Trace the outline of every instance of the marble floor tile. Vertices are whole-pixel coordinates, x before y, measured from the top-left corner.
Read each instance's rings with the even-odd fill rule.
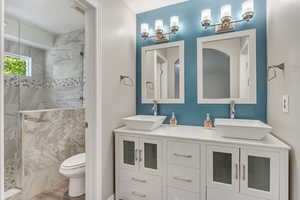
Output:
[[[69,197],[66,191],[66,189],[60,189],[58,190],[57,190],[49,192],[45,192],[34,197],[30,200],[85,200],[85,195],[83,195],[79,197]]]

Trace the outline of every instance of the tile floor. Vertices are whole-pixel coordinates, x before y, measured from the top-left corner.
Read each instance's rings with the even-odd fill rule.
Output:
[[[65,189],[61,190],[58,190],[49,192],[45,192],[34,197],[32,200],[85,200],[85,195],[83,195],[79,197],[73,198],[69,197]]]
[[[29,200],[85,200],[85,195],[83,195],[79,197],[73,198],[69,197],[66,191],[68,189],[63,188],[61,189],[49,192],[45,192],[41,194],[37,195],[31,199]],[[20,193],[16,195],[6,200],[23,200],[22,197],[22,193]]]

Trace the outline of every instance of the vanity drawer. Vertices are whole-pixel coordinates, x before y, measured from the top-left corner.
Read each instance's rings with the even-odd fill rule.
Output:
[[[168,141],[168,163],[171,164],[182,166],[195,168],[199,168],[200,164],[200,145],[198,144],[188,143]]]
[[[182,166],[169,165],[168,168],[168,186],[169,186],[192,192],[198,193],[200,189],[200,171],[197,169],[181,167]]]
[[[139,185],[134,185],[129,182],[121,181],[119,187],[118,196],[119,196],[118,200],[162,200],[162,188],[154,185],[150,186],[150,185],[145,186]]]
[[[177,189],[170,187],[168,187],[168,200],[199,200],[200,196],[199,193],[190,192]]]
[[[134,172],[130,172],[126,170],[121,170],[120,177],[120,182],[126,182],[132,185],[135,185],[143,187],[158,187],[158,188],[162,187],[162,178],[158,176],[148,175],[147,175],[140,173]]]

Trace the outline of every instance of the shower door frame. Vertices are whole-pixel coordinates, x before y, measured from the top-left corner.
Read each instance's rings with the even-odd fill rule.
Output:
[[[4,84],[3,67],[4,47],[4,0],[0,0],[0,49],[0,200],[4,200]]]
[[[86,55],[84,64],[85,68],[86,83],[84,89],[85,106],[86,110],[85,118],[88,123],[88,127],[85,134],[86,148],[86,200],[102,199],[102,139],[101,141],[102,133],[101,125],[102,121],[102,90],[101,86],[102,78],[101,74],[102,70],[102,6],[100,0],[75,0],[73,1],[85,11],[85,29],[86,33],[85,38],[85,49]],[[4,37],[4,0],[0,0],[0,200],[4,200],[4,80],[3,71]]]

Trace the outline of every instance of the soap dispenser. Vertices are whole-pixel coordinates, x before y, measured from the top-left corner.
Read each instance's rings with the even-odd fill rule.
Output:
[[[176,117],[174,112],[172,112],[172,116],[170,120],[170,125],[172,126],[176,126],[177,124],[177,122]]]
[[[210,118],[210,114],[208,112],[206,115],[206,119],[204,123],[204,128],[212,128],[213,124],[212,126],[212,122]]]

